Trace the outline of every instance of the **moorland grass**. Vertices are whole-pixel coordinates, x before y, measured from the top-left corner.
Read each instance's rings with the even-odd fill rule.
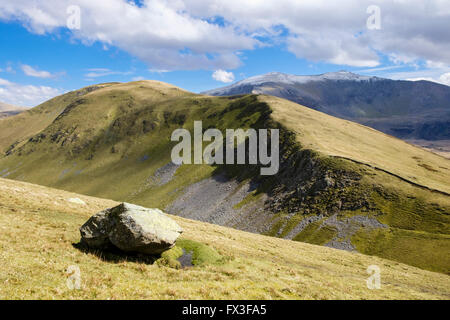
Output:
[[[116,202],[6,179],[0,179],[0,295],[0,299],[448,299],[450,295],[450,279],[448,275],[423,270],[390,260],[313,245],[254,234],[172,216],[184,229],[183,238],[179,241],[180,246],[198,253],[196,266],[179,269],[166,265],[123,256],[115,259],[107,259],[101,255],[79,249],[75,246],[80,240],[79,227],[94,213],[105,208],[115,206]],[[366,287],[367,274],[366,270],[369,265],[378,265],[381,270],[381,290],[371,290]],[[81,270],[81,290],[70,290],[66,283],[70,277],[67,271],[69,267],[75,265]],[[66,199],[76,197],[82,199],[87,205],[69,203]],[[220,263],[205,263],[210,259],[215,260],[220,256]]]

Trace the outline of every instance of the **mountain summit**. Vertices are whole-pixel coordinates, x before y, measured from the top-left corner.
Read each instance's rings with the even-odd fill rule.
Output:
[[[242,94],[266,94],[281,97],[331,115],[363,124],[397,137],[405,139],[443,140],[450,139],[450,87],[427,81],[411,81],[393,80],[376,77],[360,75],[345,71],[339,71],[315,75],[293,75],[275,72],[248,78],[226,87],[208,91],[203,94],[218,96],[222,96]]]
[[[337,81],[337,80],[356,81],[367,81],[376,80],[381,78],[370,76],[364,76],[346,71],[339,71],[337,72],[332,72],[316,75],[295,75],[278,72],[271,72],[263,75],[259,75],[248,78],[238,82],[229,86],[204,92],[205,94],[216,95],[220,95],[240,86],[245,85],[258,85],[270,83],[298,84],[316,81],[332,80]]]

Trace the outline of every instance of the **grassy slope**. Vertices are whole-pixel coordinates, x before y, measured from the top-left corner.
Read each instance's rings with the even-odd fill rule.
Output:
[[[329,116],[325,114],[283,99],[270,96],[260,96],[261,100],[269,103],[274,111],[272,115],[274,119],[284,124],[289,129],[295,132],[300,143],[304,147],[319,151],[327,155],[344,157],[365,163],[390,172],[418,184],[434,189],[450,193],[450,160],[399,140],[375,130],[352,122]]]
[[[449,160],[362,125],[333,117],[282,99],[269,96],[259,96],[261,100],[269,103],[273,110],[272,117],[296,133],[297,141],[304,147],[319,151],[323,155],[344,157],[373,166],[368,168],[354,167],[354,170],[364,174],[357,192],[367,192],[369,198],[381,215],[375,212],[370,214],[391,228],[372,230],[362,229],[350,238],[359,252],[380,256],[404,262],[427,269],[449,273],[450,259],[447,253],[450,249],[450,197],[400,180],[396,175],[423,186],[441,191],[448,192],[450,187]],[[294,239],[316,244],[323,244],[331,240],[336,234],[335,230],[324,228],[319,229],[320,223],[315,223],[297,235]],[[366,212],[343,211],[339,215],[342,219],[358,214],[367,215]],[[381,185],[385,198],[373,190]],[[271,234],[290,231],[275,228]],[[339,166],[353,166],[353,163],[340,162]],[[429,172],[422,164],[439,170]],[[331,166],[335,165],[333,158],[327,158]],[[383,169],[384,171],[376,170],[371,167]]]
[[[184,242],[200,242],[219,252],[226,260],[221,264],[207,264],[179,270],[157,264],[150,264],[125,258],[112,260],[102,259],[97,255],[80,251],[72,245],[79,241],[78,227],[92,214],[102,209],[115,205],[113,201],[73,194],[63,191],[11,180],[0,179],[0,264],[0,299],[60,298],[69,299],[261,299],[448,299],[450,295],[450,281],[448,276],[423,270],[413,267],[375,257],[253,234],[195,221],[173,217],[184,229]],[[381,269],[381,290],[370,290],[366,288],[367,270],[368,265],[378,265]],[[73,264],[81,269],[82,290],[69,290],[66,285],[67,278],[66,269]],[[66,200],[76,197],[86,202],[86,206],[71,203]]]
[[[171,181],[163,186],[154,185],[151,181],[155,171],[169,162],[172,144],[169,140],[171,132],[178,127],[192,128],[192,121],[202,119],[205,127],[232,128],[245,128],[257,125],[264,110],[257,105],[247,105],[249,100],[245,97],[226,98],[199,96],[160,82],[141,81],[127,84],[116,84],[82,95],[82,102],[56,119],[67,104],[53,100],[35,110],[58,108],[53,121],[40,131],[46,135],[45,139],[38,138],[19,149],[12,155],[0,160],[0,176],[37,183],[100,197],[129,201],[146,206],[164,208],[183,192],[183,187],[213,175],[214,167],[206,166],[181,166]],[[379,221],[389,225],[391,229],[378,231],[379,234],[358,233],[351,238],[359,251],[413,264],[424,268],[447,273],[450,265],[446,253],[449,249],[449,219],[450,197],[413,186],[386,173],[336,159],[327,155],[344,156],[388,170],[391,165],[394,173],[427,186],[445,191],[448,187],[448,161],[442,158],[365,127],[329,116],[281,99],[260,96],[273,110],[272,117],[296,133],[299,143],[304,147],[320,151],[329,166],[343,166],[362,173],[365,190],[383,213],[376,216]],[[305,233],[297,235],[295,239],[323,245],[336,234],[331,230],[310,227]],[[279,230],[284,225],[275,219],[271,235],[286,235],[289,229]],[[382,186],[392,199],[387,201],[372,191],[373,186]],[[439,175],[417,164],[416,159],[422,159],[420,163],[440,170]],[[291,218],[288,227],[293,228],[303,217],[299,215]],[[0,135],[11,128],[0,123]],[[360,214],[360,212],[342,212],[341,216]],[[257,196],[245,200],[251,203]],[[73,96],[69,102],[76,100]]]
[[[110,85],[111,84],[100,84],[73,91],[54,98],[34,108],[28,110],[15,116],[9,117],[5,119],[0,119],[0,152],[4,152],[9,148],[11,144],[18,142],[23,142],[30,137],[36,134],[51,124],[54,120],[64,109],[68,105],[92,90]]]
[[[42,131],[47,136],[37,143],[29,142],[22,148],[21,155],[14,154],[1,160],[0,173],[5,177],[28,181],[97,196],[138,202],[142,204],[163,207],[175,197],[175,192],[168,197],[167,193],[210,176],[214,169],[209,166],[185,166],[177,171],[176,178],[164,187],[149,187],[149,179],[157,169],[170,162],[170,151],[174,143],[169,140],[173,130],[182,127],[192,130],[194,120],[203,119],[204,128],[211,126],[222,128],[240,127],[246,128],[259,119],[258,112],[242,118],[236,119],[241,110],[233,110],[223,113],[226,108],[240,99],[234,99],[198,96],[168,85],[150,81],[141,81],[133,83],[116,85],[89,93],[83,97],[83,102],[53,122]],[[60,135],[53,142],[51,137],[56,135]]]

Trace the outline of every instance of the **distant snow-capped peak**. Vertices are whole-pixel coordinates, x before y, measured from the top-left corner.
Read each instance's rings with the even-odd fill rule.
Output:
[[[253,90],[254,95],[261,92],[257,87],[265,84],[274,83],[291,85],[309,83],[307,82],[330,81],[355,81],[355,82],[384,80],[385,79],[373,76],[365,76],[346,71],[338,71],[336,72],[332,72],[316,75],[295,75],[278,72],[271,72],[266,74],[250,77],[225,87],[215,89],[203,92],[205,94],[220,95],[231,90],[246,86],[251,86],[256,87]]]
[[[290,84],[299,83],[304,83],[312,81],[335,80],[365,81],[379,79],[381,79],[376,77],[360,75],[346,71],[340,71],[336,72],[332,72],[316,75],[296,75],[286,74],[278,72],[273,72],[262,75],[254,76],[238,82],[237,81],[236,85],[242,85],[249,84],[256,85],[264,83],[274,82]]]

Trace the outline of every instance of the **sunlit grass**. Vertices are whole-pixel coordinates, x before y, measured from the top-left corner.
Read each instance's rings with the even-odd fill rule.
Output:
[[[79,227],[91,214],[116,204],[112,201],[94,198],[16,181],[0,179],[0,264],[0,299],[216,299],[446,299],[450,297],[450,279],[447,275],[430,272],[388,260],[297,242],[290,241],[248,233],[205,223],[172,217],[185,229],[179,247],[198,252],[198,258],[215,260],[220,257],[220,263],[203,262],[188,268],[178,269],[159,263],[150,264],[127,258],[113,260],[104,258],[100,255],[82,251],[74,246],[79,240]],[[367,267],[374,264],[381,268],[382,289],[370,290],[366,288]],[[67,267],[77,265],[81,272],[81,290],[70,290],[67,286]],[[86,202],[86,206],[69,203],[66,199],[76,197]]]

